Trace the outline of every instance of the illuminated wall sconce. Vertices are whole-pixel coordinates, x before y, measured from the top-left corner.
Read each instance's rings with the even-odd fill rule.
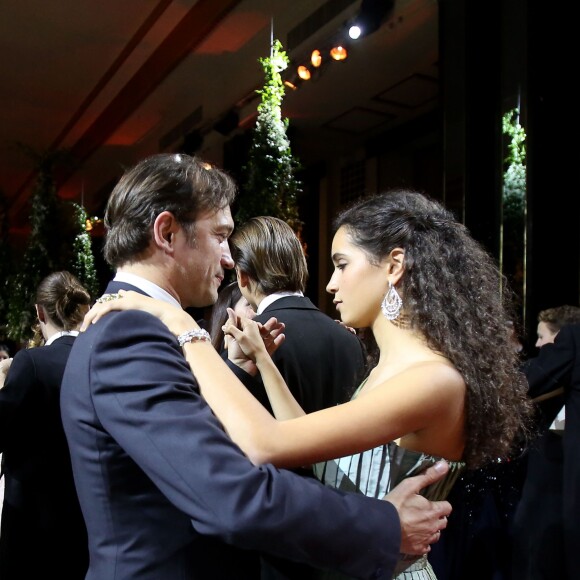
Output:
[[[298,67],[297,72],[298,76],[302,79],[305,80],[309,80],[311,77],[311,72],[306,66],[302,65]]]
[[[322,56],[320,50],[316,49],[312,51],[311,58],[311,65],[317,68],[321,66],[322,61]]]
[[[334,46],[330,51],[330,55],[333,59],[337,61],[341,61],[346,59],[348,55],[348,51],[342,46]]]

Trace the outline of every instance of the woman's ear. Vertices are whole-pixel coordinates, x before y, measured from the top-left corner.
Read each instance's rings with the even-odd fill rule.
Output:
[[[153,227],[153,238],[156,246],[164,251],[173,254],[173,245],[175,233],[179,230],[180,226],[175,217],[171,212],[165,211],[159,214],[156,218]]]
[[[390,253],[388,259],[388,279],[390,283],[395,287],[403,275],[405,270],[405,265],[404,261],[405,255],[405,251],[401,248],[394,248]]]

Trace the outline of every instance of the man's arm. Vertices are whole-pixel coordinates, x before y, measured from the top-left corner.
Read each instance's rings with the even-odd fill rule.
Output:
[[[441,479],[448,471],[449,467],[445,462],[440,461],[419,475],[405,479],[384,498],[394,504],[400,517],[401,531],[401,553],[408,554],[418,554],[425,553],[430,550],[429,545],[439,540],[441,530],[447,527],[447,518],[451,512],[451,505],[447,502],[432,502],[418,494],[421,490]]]
[[[216,536],[239,547],[264,551],[324,568],[333,568],[359,578],[390,578],[400,550],[401,528],[395,505],[401,509],[405,535],[434,540],[433,533],[441,525],[440,518],[450,512],[446,503],[431,504],[422,498],[428,513],[425,521],[410,527],[406,525],[409,502],[415,501],[416,492],[410,483],[400,502],[395,496],[393,503],[334,491],[317,482],[268,465],[255,468],[227,437],[201,396],[173,335],[156,319],[144,313],[129,311],[108,317],[99,324],[90,371],[95,383],[93,390],[94,404],[104,427],[175,506],[190,517],[196,530],[203,534]]]
[[[388,502],[337,492],[318,483],[269,465],[255,467],[228,438],[201,396],[175,338],[158,320],[144,313],[129,311],[109,316],[97,325],[90,372],[94,405],[102,425],[172,504],[191,518],[193,526],[199,533],[217,537],[238,547],[262,551],[320,567],[336,569],[358,578],[389,578],[398,557],[400,542],[400,525],[395,507]]]

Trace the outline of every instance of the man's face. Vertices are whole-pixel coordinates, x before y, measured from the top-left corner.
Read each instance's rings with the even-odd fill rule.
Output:
[[[558,333],[551,330],[545,322],[539,321],[537,328],[537,336],[538,338],[535,344],[536,348],[540,348],[546,344],[554,343],[555,338]]]
[[[233,268],[234,264],[231,256],[228,240],[234,226],[230,208],[227,207],[216,212],[208,212],[201,214],[196,221],[193,240],[188,240],[184,229],[182,228],[175,247],[175,261],[177,265],[174,285],[183,307],[203,307],[213,304],[217,300],[218,290],[224,278],[224,270]]]

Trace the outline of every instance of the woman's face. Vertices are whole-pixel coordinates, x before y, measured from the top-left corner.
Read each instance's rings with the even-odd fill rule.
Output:
[[[247,318],[252,319],[256,316],[256,314],[252,307],[246,299],[242,296],[234,306],[234,311],[238,317],[239,316]]]
[[[343,322],[349,326],[356,328],[371,327],[381,312],[380,305],[388,289],[387,268],[386,261],[379,265],[372,264],[363,250],[353,244],[345,228],[341,227],[335,234],[332,245],[332,259],[334,266],[334,271],[326,288],[329,293],[334,295],[334,302]]]

